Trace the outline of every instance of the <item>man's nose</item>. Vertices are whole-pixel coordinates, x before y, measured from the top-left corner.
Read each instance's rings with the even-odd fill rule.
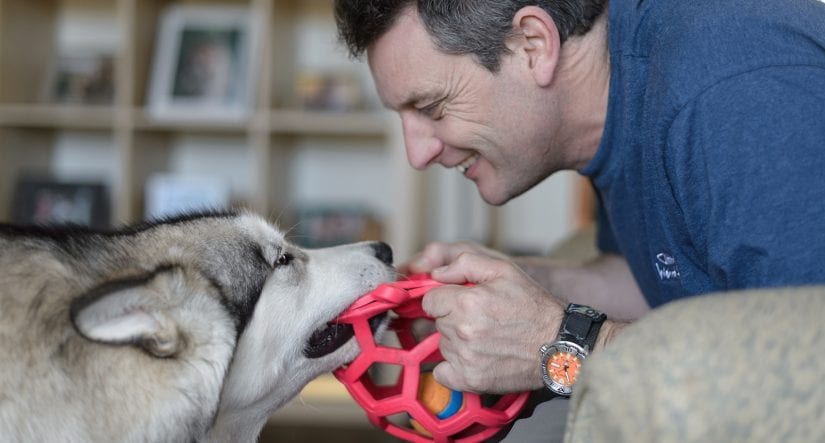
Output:
[[[425,118],[419,115],[413,110],[409,111],[401,111],[401,116],[404,139],[408,161],[412,167],[418,170],[424,170],[435,161],[443,149],[443,144],[435,135],[435,131],[433,125]]]

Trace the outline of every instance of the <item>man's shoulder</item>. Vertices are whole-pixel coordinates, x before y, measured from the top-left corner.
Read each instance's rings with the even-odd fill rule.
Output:
[[[774,0],[770,2],[756,2],[748,0],[730,0],[721,2],[717,0],[613,0],[611,4],[611,44],[618,46],[618,50],[627,55],[655,58],[659,62],[666,62],[666,66],[714,66],[741,62],[760,63],[760,60],[771,60],[782,55],[787,47],[795,47],[797,52],[820,50],[825,43],[825,4],[812,0]]]
[[[678,111],[719,85],[735,84],[737,79],[765,69],[777,70],[787,67],[814,66],[825,70],[825,4],[810,0],[775,0],[771,2],[696,0],[614,0],[611,4],[611,49],[614,68],[620,76],[634,79],[634,84],[645,86],[645,108],[654,112],[662,119],[673,118]],[[792,72],[784,70],[781,75]]]

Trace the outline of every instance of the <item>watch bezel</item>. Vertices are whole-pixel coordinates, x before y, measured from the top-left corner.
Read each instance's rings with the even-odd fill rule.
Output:
[[[552,343],[548,343],[541,346],[541,357],[540,368],[545,387],[555,394],[563,396],[571,396],[573,389],[573,385],[569,386],[564,385],[557,382],[550,377],[547,368],[547,364],[553,354],[560,353],[567,353],[572,355],[582,363],[590,353],[581,346],[576,343],[568,341],[557,341]]]

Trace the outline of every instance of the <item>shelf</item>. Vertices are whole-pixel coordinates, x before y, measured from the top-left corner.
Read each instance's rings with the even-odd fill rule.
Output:
[[[26,127],[50,129],[83,129],[104,130],[111,129],[115,122],[115,112],[113,106],[61,105],[39,104],[12,104],[0,106],[0,126],[11,127]]]
[[[264,113],[263,122],[259,114],[242,121],[216,121],[202,120],[196,121],[183,119],[158,121],[148,116],[141,110],[135,110],[133,119],[136,129],[147,129],[177,131],[209,131],[220,132],[253,130],[259,127],[274,134],[299,135],[311,136],[316,135],[328,136],[333,135],[349,136],[382,137],[387,135],[387,116],[377,111],[341,112],[281,109],[268,111],[268,120]]]
[[[379,111],[338,112],[328,111],[278,110],[273,110],[270,114],[270,128],[273,133],[317,135],[345,135],[374,136],[379,137],[387,135],[387,116]]]
[[[258,116],[236,121],[174,119],[156,120],[146,114],[143,108],[136,108],[130,111],[133,129],[178,132],[243,132],[262,127],[274,134],[303,135],[384,137],[387,132],[387,116],[379,111],[333,112],[335,111],[312,111],[283,109],[270,111],[268,121],[262,121]],[[67,129],[112,129],[116,121],[116,108],[111,106],[30,104],[15,104],[13,105],[0,105],[0,126]]]
[[[158,120],[146,114],[145,110],[141,108],[132,109],[132,119],[135,129],[144,130],[179,132],[209,132],[222,133],[243,132],[252,128],[253,123],[253,119],[223,121],[219,120],[207,120],[201,119],[195,120],[182,118],[180,119],[168,119]]]

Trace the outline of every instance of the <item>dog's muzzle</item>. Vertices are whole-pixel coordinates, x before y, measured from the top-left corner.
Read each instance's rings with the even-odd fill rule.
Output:
[[[354,331],[352,325],[347,323],[333,323],[315,331],[309,339],[303,351],[304,356],[308,358],[320,358],[333,352],[342,346],[354,336]],[[370,318],[369,323],[372,332],[375,333],[387,316],[386,312]]]

